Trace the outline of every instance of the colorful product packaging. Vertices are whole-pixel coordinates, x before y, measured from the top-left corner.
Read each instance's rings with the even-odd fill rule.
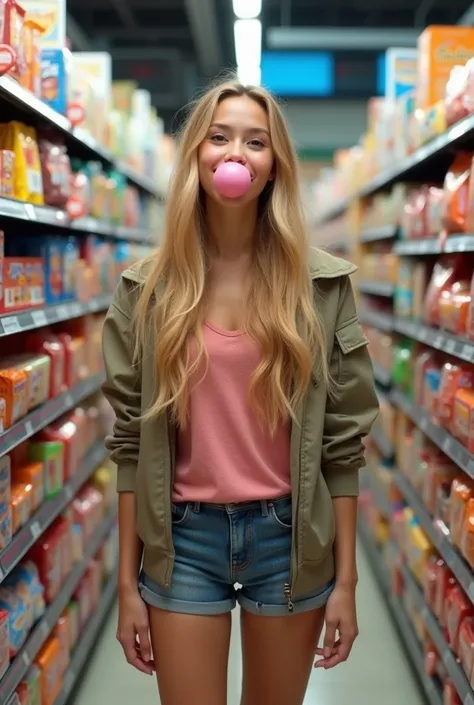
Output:
[[[62,686],[62,658],[61,645],[59,641],[56,637],[50,637],[41,650],[35,661],[41,672],[41,683],[42,705],[54,705],[54,702],[58,696]]]
[[[42,463],[45,469],[44,488],[45,498],[48,499],[52,498],[60,492],[64,485],[64,443],[44,440],[40,432],[29,446],[29,456],[31,461]]]
[[[3,424],[5,429],[9,428],[20,419],[27,414],[29,401],[28,377],[25,371],[17,369],[0,369],[0,396],[4,401],[5,406],[3,418]]]
[[[470,27],[434,25],[426,28],[418,38],[418,54],[417,87],[416,94],[417,108],[427,109],[444,99],[446,86],[452,69],[457,65],[463,65],[474,56],[474,29]]]
[[[41,56],[41,94],[42,100],[54,110],[63,115],[66,115],[67,109],[67,79],[65,55],[63,49],[43,49]]]
[[[44,290],[44,268],[42,259],[38,258],[14,257],[5,257],[3,264],[3,305],[4,313],[12,313],[27,308],[43,307],[45,303]]]

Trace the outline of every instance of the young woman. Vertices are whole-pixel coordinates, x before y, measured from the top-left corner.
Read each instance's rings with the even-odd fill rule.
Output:
[[[297,183],[297,163],[285,121],[276,101],[264,90],[227,82],[210,90],[197,102],[186,123],[169,194],[164,243],[159,251],[123,274],[104,326],[104,352],[107,375],[104,391],[116,413],[116,424],[106,443],[118,468],[120,548],[118,637],[128,662],[145,674],[157,673],[162,705],[225,705],[232,610],[238,600],[242,609],[243,683],[242,705],[301,705],[316,653],[318,667],[328,669],[347,659],[358,632],[355,603],[357,576],[355,551],[358,472],[364,461],[363,439],[378,412],[371,364],[356,310],[349,276],[355,269],[351,264],[309,247]],[[230,161],[244,166],[251,176],[248,193],[236,198],[224,197],[215,185],[215,170]],[[317,645],[325,622],[323,649]]]

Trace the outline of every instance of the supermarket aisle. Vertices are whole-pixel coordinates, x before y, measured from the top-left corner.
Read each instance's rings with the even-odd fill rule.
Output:
[[[309,705],[346,705],[350,702],[354,705],[399,705],[402,701],[414,705],[423,705],[423,700],[414,677],[406,660],[388,613],[375,583],[364,555],[361,549],[360,556],[359,614],[361,635],[350,661],[331,672],[324,673],[314,672],[306,700]],[[155,682],[142,676],[126,666],[115,638],[116,618],[115,610],[110,618],[91,664],[84,677],[84,684],[74,705],[124,705],[134,701],[147,705],[158,705]],[[229,668],[229,705],[238,705],[241,669],[237,628],[235,629]]]

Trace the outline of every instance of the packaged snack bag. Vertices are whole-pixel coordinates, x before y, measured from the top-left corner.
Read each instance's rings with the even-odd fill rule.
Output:
[[[466,153],[459,153],[455,158],[451,166],[446,175],[444,183],[444,198],[442,220],[444,228],[451,233],[460,233],[465,231],[468,208],[469,182],[471,173],[472,158],[472,154]]]
[[[14,196],[19,200],[33,203],[37,205],[44,205],[41,167],[36,130],[19,122],[14,121],[0,126],[0,148],[12,151],[15,156],[14,187]]]

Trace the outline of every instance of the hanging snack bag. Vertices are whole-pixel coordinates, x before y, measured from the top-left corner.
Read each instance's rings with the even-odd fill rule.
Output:
[[[29,127],[17,121],[13,121],[0,126],[0,148],[12,151],[15,156],[14,185],[14,197],[19,200],[43,206],[43,185],[37,135],[35,128]]]
[[[472,154],[463,152],[458,154],[455,158],[445,177],[444,186],[444,198],[442,218],[444,228],[450,233],[460,233],[466,231],[468,208],[470,175],[471,175]]]

